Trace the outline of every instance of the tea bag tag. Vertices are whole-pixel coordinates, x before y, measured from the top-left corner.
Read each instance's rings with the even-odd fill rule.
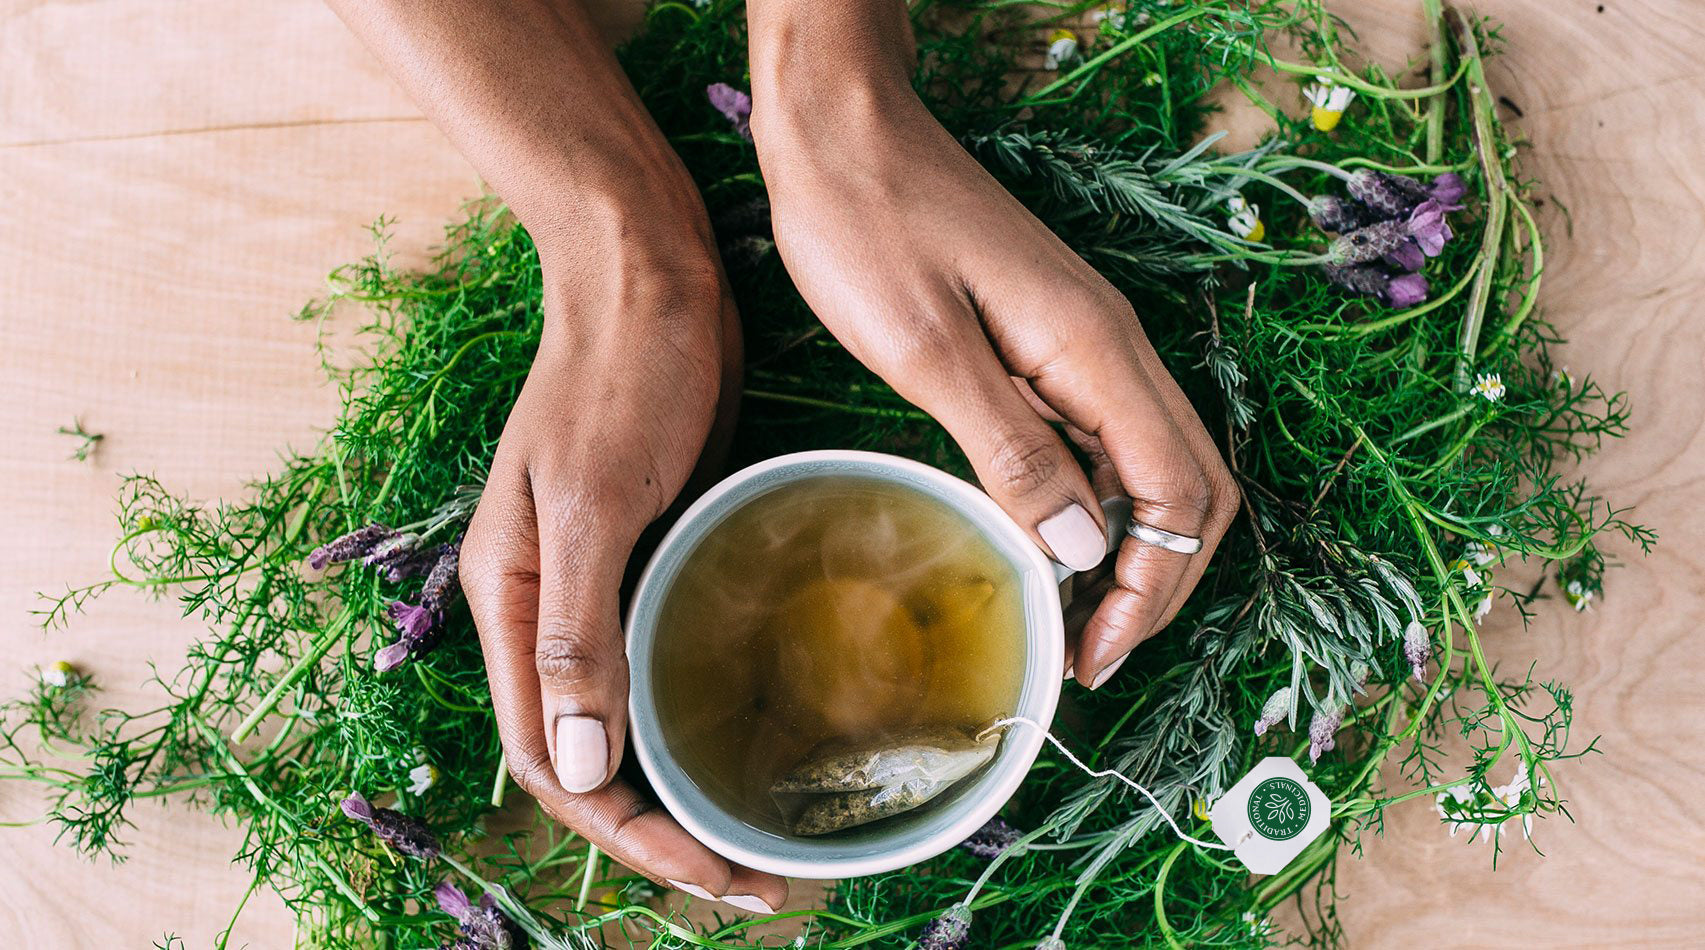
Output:
[[[1230,848],[1252,873],[1273,874],[1282,870],[1328,827],[1330,820],[1330,801],[1291,758],[1275,756],[1265,758],[1214,803],[1208,812],[1214,834]]]

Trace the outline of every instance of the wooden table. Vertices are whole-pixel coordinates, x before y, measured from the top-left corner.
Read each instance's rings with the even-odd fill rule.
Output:
[[[287,320],[333,267],[369,249],[362,227],[382,213],[398,217],[396,250],[418,261],[459,202],[479,190],[471,170],[317,0],[235,4],[213,0],[6,0],[0,18],[0,433],[5,532],[0,558],[6,693],[25,687],[31,666],[65,658],[94,673],[118,703],[142,702],[145,658],[173,670],[196,627],[172,606],[120,592],[96,603],[67,633],[36,632],[33,593],[101,573],[115,530],[111,500],[118,472],[150,471],[197,497],[216,498],[270,468],[280,445],[307,445],[333,414],[333,393],[319,383],[310,327]],[[1570,366],[1633,394],[1635,433],[1583,467],[1597,486],[1665,535],[1658,553],[1614,573],[1606,600],[1579,616],[1549,602],[1526,633],[1503,611],[1489,623],[1493,646],[1578,689],[1580,732],[1604,735],[1603,756],[1562,769],[1576,825],[1541,823],[1544,858],[1512,848],[1493,874],[1486,849],[1447,837],[1425,800],[1401,808],[1362,861],[1344,861],[1342,913],[1355,946],[1695,945],[1705,940],[1695,920],[1705,895],[1705,840],[1692,794],[1705,786],[1705,763],[1694,744],[1705,716],[1696,620],[1705,613],[1705,561],[1692,547],[1705,533],[1705,436],[1700,411],[1705,325],[1694,304],[1704,285],[1705,132],[1696,121],[1705,92],[1705,32],[1691,0],[1484,0],[1481,9],[1506,21],[1509,55],[1498,60],[1492,81],[1524,110],[1534,169],[1547,185],[1546,315],[1571,339]],[[84,862],[41,826],[0,833],[0,935],[38,947],[142,947],[169,929],[207,947],[241,897],[247,876],[226,864],[238,835],[198,812],[141,807],[125,866]],[[1412,0],[1339,4],[1379,58],[1396,65],[1419,51],[1423,32]],[[263,894],[243,914],[232,945],[288,947],[292,928],[279,903]],[[107,436],[90,465],[66,460],[73,443],[54,430],[78,419]],[[3,787],[0,818],[27,818],[36,810],[25,791]],[[627,0],[609,5],[613,33],[634,18]]]

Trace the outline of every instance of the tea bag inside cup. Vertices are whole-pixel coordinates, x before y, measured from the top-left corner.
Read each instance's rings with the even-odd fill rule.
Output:
[[[804,760],[772,785],[771,791],[792,833],[804,836],[820,835],[851,828],[908,811],[923,805],[990,761],[998,748],[998,733],[978,740],[964,730],[949,727],[915,729],[879,740],[854,743],[832,740],[811,751]]]

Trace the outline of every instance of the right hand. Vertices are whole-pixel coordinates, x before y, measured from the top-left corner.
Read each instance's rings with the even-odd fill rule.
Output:
[[[621,863],[660,883],[757,913],[773,912],[787,898],[786,880],[730,863],[694,839],[666,812],[615,775],[625,739],[628,674],[618,601],[624,570],[642,531],[668,508],[695,469],[715,429],[730,426],[740,383],[738,325],[701,206],[689,182],[672,207],[652,208],[638,220],[630,216],[571,242],[540,236],[547,326],[531,371],[502,433],[485,490],[462,547],[461,580],[481,637],[502,745],[515,780],[552,816]]]

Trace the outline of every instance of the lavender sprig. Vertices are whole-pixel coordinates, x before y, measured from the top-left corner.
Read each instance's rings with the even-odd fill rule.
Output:
[[[993,860],[1014,844],[1022,834],[1018,830],[1000,818],[994,817],[964,841],[960,843],[960,847],[985,860]]]
[[[430,829],[418,819],[387,808],[377,808],[358,793],[353,793],[341,802],[341,808],[345,815],[366,825],[382,841],[398,853],[423,860],[429,860],[439,855],[442,849],[439,841]]]
[[[482,894],[477,906],[454,884],[447,880],[439,883],[433,892],[440,909],[458,921],[460,937],[448,946],[476,950],[525,950],[531,945],[527,935],[518,924],[499,909],[490,893]]]

